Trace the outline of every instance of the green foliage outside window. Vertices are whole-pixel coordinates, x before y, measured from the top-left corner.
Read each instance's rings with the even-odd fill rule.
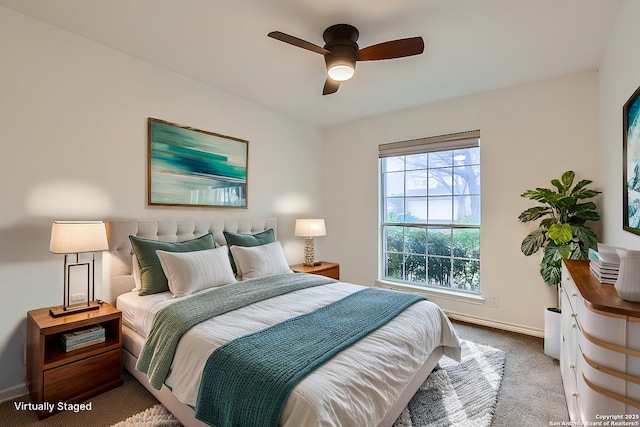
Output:
[[[479,229],[459,229],[428,227],[386,226],[386,233],[387,264],[386,277],[397,280],[441,287],[478,292],[480,267],[479,258]]]

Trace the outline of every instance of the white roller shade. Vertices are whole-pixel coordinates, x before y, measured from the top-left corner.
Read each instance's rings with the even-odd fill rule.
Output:
[[[423,138],[411,140],[389,143],[379,145],[379,158],[416,154],[456,149],[473,148],[479,146],[480,130],[475,130],[466,132]]]

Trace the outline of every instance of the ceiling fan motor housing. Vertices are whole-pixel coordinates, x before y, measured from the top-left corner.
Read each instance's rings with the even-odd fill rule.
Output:
[[[350,25],[346,24],[337,24],[329,27],[323,32],[323,38],[326,43],[328,43],[334,40],[341,40],[339,39],[348,40],[357,41],[359,37],[359,31],[354,27]]]
[[[337,24],[326,29],[323,34],[323,38],[326,43],[323,47],[331,52],[324,55],[327,70],[331,70],[334,66],[345,66],[355,70],[359,47],[356,42],[359,36],[358,30],[353,26],[346,24]]]

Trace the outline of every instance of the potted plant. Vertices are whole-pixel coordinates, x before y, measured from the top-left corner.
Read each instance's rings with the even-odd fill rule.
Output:
[[[543,250],[540,272],[543,279],[550,286],[560,284],[562,259],[588,259],[588,250],[597,244],[597,237],[591,228],[585,224],[589,221],[596,221],[600,219],[595,203],[589,200],[602,192],[587,188],[592,181],[583,179],[573,186],[575,175],[574,171],[565,171],[560,180],[554,178],[551,183],[555,189],[541,188],[525,191],[521,196],[537,202],[541,205],[524,210],[519,216],[521,223],[540,220],[538,228],[525,237],[521,244],[521,250],[524,255],[529,256]],[[557,346],[559,355],[559,310],[553,308],[546,311],[545,320],[545,352],[555,357],[555,327],[547,327],[547,322],[557,323]],[[547,333],[551,334],[547,340]]]

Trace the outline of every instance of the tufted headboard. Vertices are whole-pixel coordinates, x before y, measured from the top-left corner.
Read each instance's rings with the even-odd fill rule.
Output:
[[[252,234],[272,228],[277,237],[277,222],[275,218],[261,218],[257,219],[209,220],[172,220],[168,219],[156,220],[147,219],[141,220],[116,220],[106,222],[106,226],[109,245],[108,255],[103,258],[103,300],[113,305],[118,295],[132,290],[134,286],[134,282],[132,274],[132,249],[129,238],[130,235],[148,239],[172,242],[178,242],[192,239],[211,232],[217,244],[222,245],[227,244],[222,231],[248,234]]]

